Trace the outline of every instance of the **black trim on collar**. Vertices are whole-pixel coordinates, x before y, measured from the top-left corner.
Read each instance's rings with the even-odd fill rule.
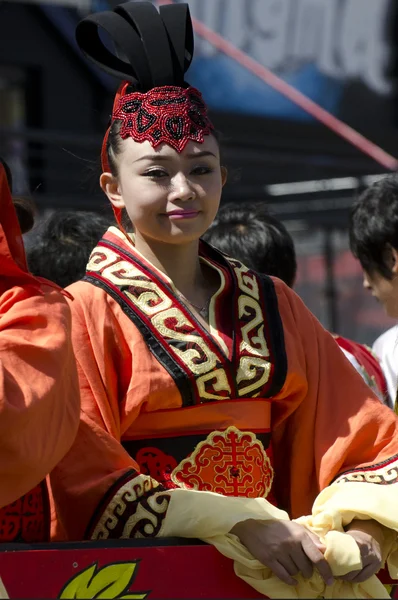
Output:
[[[144,339],[150,351],[153,355],[172,377],[181,395],[183,406],[189,406],[194,405],[194,399],[192,391],[192,384],[184,371],[172,357],[161,345],[153,333],[142,320],[137,312],[133,311],[127,304],[124,299],[102,280],[86,274],[83,280],[90,283],[103,290],[113,298],[119,305],[128,318],[132,321],[139,331]]]
[[[271,384],[265,396],[270,398],[278,394],[281,390],[286,380],[288,367],[284,335],[283,325],[279,309],[277,296],[274,283],[270,277],[265,275],[258,275],[262,288],[265,301],[262,307],[265,314],[265,319],[269,327],[269,336],[268,341],[270,349],[271,355],[273,357],[274,371],[271,377],[272,379]]]

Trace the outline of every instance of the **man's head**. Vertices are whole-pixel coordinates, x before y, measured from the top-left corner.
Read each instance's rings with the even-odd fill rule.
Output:
[[[295,251],[293,240],[283,224],[277,219],[269,214],[266,208],[261,203],[243,203],[237,206],[233,204],[227,204],[220,209],[215,221],[203,237],[204,240],[228,255],[239,260],[248,267],[258,272],[277,277],[283,280],[288,286],[293,287],[296,276],[297,267]]]
[[[398,317],[398,176],[391,175],[370,186],[359,198],[355,203],[351,211],[349,232],[351,250],[356,258],[360,261],[364,274],[364,287],[369,290],[380,301],[388,315],[394,318]]]
[[[32,274],[53,281],[63,288],[84,277],[88,260],[91,252],[112,222],[111,218],[93,212],[57,211],[38,228],[37,236],[27,251],[28,267]]]

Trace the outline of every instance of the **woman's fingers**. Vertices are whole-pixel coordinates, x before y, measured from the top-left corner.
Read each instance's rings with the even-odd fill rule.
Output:
[[[356,577],[361,573],[362,573],[362,570],[355,570],[341,576],[338,578],[347,582],[353,582]]]
[[[279,559],[278,561],[286,570],[292,577],[296,575],[301,571],[292,557],[288,555],[287,555],[282,558],[284,559]]]
[[[238,536],[240,540],[254,557],[274,572],[276,576],[288,585],[298,585],[294,576],[300,573],[304,579],[311,579],[314,565],[328,586],[334,582],[331,570],[323,555],[324,547],[316,536],[310,533],[300,524],[287,521],[258,521],[250,519],[239,523],[232,528],[231,533]]]
[[[370,534],[365,531],[355,530],[350,530],[347,534],[354,538],[360,550],[363,568],[360,570],[353,571],[342,577],[345,581],[353,583],[362,583],[379,571],[382,565],[381,550],[380,545]]]
[[[317,569],[323,579],[328,586],[332,585],[334,581],[333,575],[330,567],[321,551],[315,545],[309,536],[305,536],[302,541],[302,545],[304,552],[311,562],[313,566]]]
[[[381,561],[377,556],[364,554],[365,556],[362,555],[362,561],[363,567],[361,570],[357,570],[353,571],[342,577],[345,581],[353,583],[361,583],[365,581],[375,574],[380,570],[381,566]]]
[[[287,570],[284,565],[279,562],[275,560],[276,561],[270,561],[268,566],[277,577],[282,581],[288,585],[293,586],[297,586],[297,580],[292,577]]]
[[[302,548],[296,548],[291,554],[292,559],[295,564],[297,569],[296,573],[291,573],[292,575],[300,572],[305,579],[310,579],[313,573],[313,565],[311,561],[307,556]]]
[[[376,566],[375,563],[372,563],[368,565],[361,571],[352,579],[351,580],[352,583],[361,583],[367,580],[373,575],[378,572],[380,566]]]
[[[339,578],[351,583],[361,583],[369,579],[373,575],[378,572],[380,568],[380,564],[373,561],[368,564],[364,566],[363,570],[356,570],[349,573]]]
[[[307,529],[307,534],[313,542],[316,547],[324,554],[326,550],[326,548],[325,544],[321,542],[320,538],[312,532],[308,530]]]

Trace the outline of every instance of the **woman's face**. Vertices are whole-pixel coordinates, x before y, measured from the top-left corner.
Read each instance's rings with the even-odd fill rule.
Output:
[[[148,239],[175,244],[187,243],[197,239],[206,231],[216,216],[220,201],[222,187],[226,179],[226,171],[220,165],[220,160],[218,143],[212,135],[207,135],[201,144],[190,141],[180,154],[167,144],[160,144],[155,150],[148,141],[139,143],[130,138],[122,141],[122,151],[116,156],[118,171],[117,179],[107,173],[101,174],[101,186],[114,206],[121,208],[125,207],[137,233]]]

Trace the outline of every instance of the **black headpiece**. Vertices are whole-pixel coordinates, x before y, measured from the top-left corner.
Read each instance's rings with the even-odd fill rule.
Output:
[[[83,19],[77,26],[76,39],[79,46],[85,56],[106,72],[125,81],[129,81],[137,91],[145,92],[155,87],[171,85],[185,87],[184,76],[190,65],[193,57],[194,43],[192,24],[188,4],[162,5],[158,11],[154,5],[149,2],[138,2],[130,1],[119,5],[112,11],[107,11],[91,15]],[[116,54],[112,53],[104,44],[99,34],[99,29],[104,30],[110,37],[115,46]]]

